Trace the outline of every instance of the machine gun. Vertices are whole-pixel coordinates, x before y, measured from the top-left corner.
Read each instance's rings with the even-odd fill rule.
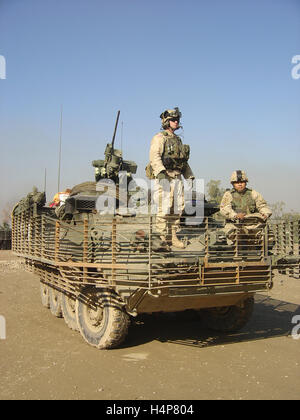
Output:
[[[112,141],[111,143],[107,144],[105,151],[105,160],[94,160],[92,163],[93,167],[95,167],[95,178],[96,182],[102,179],[112,179],[117,184],[119,180],[118,177],[120,172],[123,171],[127,173],[127,179],[131,178],[131,175],[136,173],[137,169],[137,164],[132,161],[124,161],[122,155],[122,151],[114,148],[114,144],[117,130],[120,113],[118,110]]]

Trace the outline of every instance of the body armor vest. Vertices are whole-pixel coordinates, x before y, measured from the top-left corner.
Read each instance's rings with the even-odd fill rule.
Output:
[[[232,204],[231,202],[232,208],[233,210],[238,213],[242,213],[249,214],[257,212],[256,202],[255,201],[252,196],[252,190],[247,188],[245,192],[241,193],[238,193],[235,189],[231,190],[232,200]]]
[[[167,170],[177,170],[181,172],[184,171],[189,158],[190,148],[188,145],[183,145],[179,136],[173,135],[170,136],[167,132],[163,132],[164,138],[165,139],[164,148],[162,159],[163,164]]]

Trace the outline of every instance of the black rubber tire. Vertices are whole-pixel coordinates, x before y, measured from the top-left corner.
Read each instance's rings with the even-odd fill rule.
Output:
[[[49,289],[49,296],[50,310],[53,315],[59,318],[62,318],[62,312],[61,303],[62,293],[57,290],[51,287]]]
[[[40,287],[41,299],[42,305],[48,309],[50,308],[49,291],[49,286],[41,282],[40,283]]]
[[[67,295],[63,293],[61,296],[61,305],[62,315],[65,321],[69,328],[75,331],[79,331],[76,315],[76,298],[70,295]]]
[[[76,304],[76,313],[79,330],[85,341],[89,344],[99,349],[109,349],[118,347],[125,339],[128,333],[129,321],[129,316],[122,308],[118,302],[115,295],[111,292],[98,292],[94,289],[88,289],[83,293],[84,299],[77,299]]]
[[[234,332],[238,331],[245,326],[252,316],[254,304],[254,297],[250,297],[241,302],[240,306],[233,306],[216,308],[208,309],[203,311],[203,320],[205,325],[214,330],[222,332]]]

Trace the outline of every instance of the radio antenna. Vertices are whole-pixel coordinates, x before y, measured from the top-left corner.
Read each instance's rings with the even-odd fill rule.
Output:
[[[123,146],[123,122],[122,120],[121,127],[121,152],[123,152],[123,151],[122,148],[123,150],[122,144]]]
[[[61,166],[61,155],[62,137],[62,122],[63,110],[63,106],[61,105],[60,123],[60,129],[59,146],[59,154],[58,171],[58,193],[60,190],[60,184]]]
[[[47,174],[47,170],[45,167],[44,176],[44,191],[46,194],[46,186]]]

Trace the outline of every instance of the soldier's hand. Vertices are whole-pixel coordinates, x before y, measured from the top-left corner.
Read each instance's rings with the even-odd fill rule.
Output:
[[[245,213],[239,213],[234,217],[239,220],[244,220],[244,219],[246,215]]]
[[[158,180],[161,187],[163,191],[168,192],[170,192],[170,183],[169,178],[166,172],[164,170],[157,175],[157,180]]]
[[[167,180],[168,178],[167,173],[166,175],[166,171],[162,171],[157,175],[157,179],[160,181],[164,179]]]

